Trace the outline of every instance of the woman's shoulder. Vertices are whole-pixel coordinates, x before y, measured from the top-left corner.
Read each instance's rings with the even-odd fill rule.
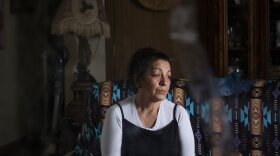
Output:
[[[121,106],[122,105],[130,104],[130,103],[135,101],[135,95],[131,95],[133,96],[130,96],[118,102]]]
[[[171,107],[170,108],[172,107],[173,108],[175,104],[175,103],[172,102],[167,99],[165,99],[161,102],[167,107]]]
[[[119,109],[119,105],[122,107],[127,107],[127,105],[130,105],[133,100],[134,97],[132,96],[129,97],[124,99],[118,102],[112,104],[109,109],[116,110],[114,109]]]
[[[133,101],[134,97],[132,96],[129,97],[120,101],[116,103],[115,103],[109,107],[107,112],[109,112],[109,114],[117,114],[119,117],[121,114],[121,110],[122,108],[123,112],[127,112],[127,111],[132,109],[132,103],[134,100]]]
[[[130,109],[131,109],[133,104],[134,104],[135,100],[135,95],[131,96],[130,96],[125,99],[124,99],[120,101],[119,102],[119,103],[123,110]]]
[[[163,102],[165,109],[167,109],[173,113],[174,107],[176,105],[177,105],[176,110],[176,117],[179,117],[183,115],[184,116],[188,116],[186,109],[181,105],[180,104],[176,104],[166,99],[163,101]]]
[[[180,110],[181,111],[185,110],[183,106],[182,105],[173,103],[173,102],[166,99],[163,100],[163,105],[164,107],[169,109],[172,110],[173,110],[175,105],[178,105],[176,109],[177,111]]]

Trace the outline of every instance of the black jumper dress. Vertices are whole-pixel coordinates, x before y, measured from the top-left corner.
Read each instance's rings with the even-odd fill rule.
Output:
[[[120,108],[122,115],[122,122],[123,126],[122,131],[122,137],[121,156],[181,156],[181,146],[179,132],[178,123],[175,117],[175,113],[176,111],[177,105],[174,106],[173,113],[173,120],[169,124],[164,127],[160,129],[155,131],[151,131],[137,126],[133,124],[124,118],[122,107],[118,104],[117,104]]]

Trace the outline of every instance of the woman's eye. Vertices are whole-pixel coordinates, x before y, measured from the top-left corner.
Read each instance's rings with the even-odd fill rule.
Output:
[[[151,76],[156,77],[161,77],[161,75],[159,74],[154,74]]]

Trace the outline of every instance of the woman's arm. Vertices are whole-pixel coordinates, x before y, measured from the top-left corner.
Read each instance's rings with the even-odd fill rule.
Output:
[[[182,152],[182,156],[195,156],[195,144],[194,137],[191,124],[188,113],[187,112],[183,107],[178,107],[176,112],[179,129],[179,131],[181,142]]]
[[[122,134],[122,118],[119,110],[119,107],[115,106],[111,106],[107,111],[102,131],[101,138],[101,150],[102,156],[120,156],[121,154]]]

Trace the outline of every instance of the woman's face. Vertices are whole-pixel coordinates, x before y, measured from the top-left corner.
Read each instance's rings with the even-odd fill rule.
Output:
[[[150,64],[146,72],[142,78],[140,78],[139,84],[138,93],[146,98],[151,101],[154,102],[160,101],[165,99],[169,89],[171,81],[171,67],[168,61],[162,60],[156,60]]]

